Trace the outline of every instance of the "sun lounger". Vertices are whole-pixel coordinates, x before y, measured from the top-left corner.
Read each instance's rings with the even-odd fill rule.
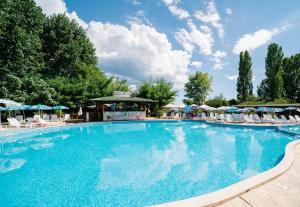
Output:
[[[262,122],[260,118],[257,114],[255,114],[252,116],[252,120],[257,123],[261,123]]]
[[[294,116],[297,122],[300,123],[300,117],[297,115]]]
[[[167,118],[167,113],[163,113],[162,118],[165,119]]]
[[[292,123],[296,123],[297,121],[294,117],[290,115],[289,118],[289,122]]]
[[[214,113],[210,113],[210,118],[214,120],[215,119],[217,118],[215,116]]]
[[[25,127],[31,127],[29,128],[35,127],[34,124],[28,124],[22,125],[17,119],[13,118],[7,118],[8,121],[10,126],[18,128]]]
[[[56,122],[58,119],[56,118],[58,118],[56,114],[52,114],[51,117],[50,121]]]
[[[18,115],[15,117],[17,121],[18,120],[20,123],[24,123],[24,119],[22,118],[25,118],[21,115]]]
[[[41,118],[37,118],[36,120],[36,124],[40,126],[47,126],[47,121],[45,121],[45,120]]]
[[[34,115],[34,117],[32,118],[37,119],[42,117],[39,115]]]
[[[10,123],[8,124],[14,127],[19,128],[22,126],[21,124],[17,119],[13,118],[7,118],[7,121]]]
[[[288,121],[284,115],[282,115],[280,116],[281,120],[285,123],[289,123],[289,119]]]
[[[46,121],[50,121],[50,116],[48,114],[44,114],[42,118],[43,119]]]
[[[64,117],[64,121],[72,120],[71,119],[70,114],[65,114]],[[172,114],[172,113],[171,112],[171,114]]]
[[[175,113],[174,118],[175,119],[179,119],[179,113]]]
[[[225,122],[233,122],[232,115],[230,114],[225,114],[224,119]]]

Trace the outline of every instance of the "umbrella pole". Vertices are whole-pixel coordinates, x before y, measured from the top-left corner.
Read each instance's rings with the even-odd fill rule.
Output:
[[[25,113],[23,109],[23,122],[25,122]]]

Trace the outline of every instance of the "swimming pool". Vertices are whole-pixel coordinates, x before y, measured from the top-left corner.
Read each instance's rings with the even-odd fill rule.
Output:
[[[142,121],[140,122],[94,123],[48,129],[37,129],[11,134],[2,134],[1,143],[0,166],[0,206],[145,206],[183,199],[215,191],[267,170],[276,165],[283,157],[285,146],[296,138],[280,132],[275,128],[263,127],[231,126],[212,124],[196,121]]]

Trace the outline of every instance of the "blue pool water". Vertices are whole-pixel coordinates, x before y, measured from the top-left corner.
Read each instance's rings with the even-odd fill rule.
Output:
[[[274,128],[233,127],[216,125],[195,121],[182,121],[160,122],[151,122],[97,123],[50,129],[39,129],[21,132],[11,135],[2,132],[0,154],[0,206],[8,207],[13,206],[87,206],[112,206],[144,206],[177,200],[212,192],[269,169],[278,163],[283,156],[286,144],[296,139],[292,136],[281,133]]]
[[[284,126],[279,128],[285,130],[287,131],[290,132],[297,134],[299,134],[300,136],[300,125],[288,125],[290,126]]]

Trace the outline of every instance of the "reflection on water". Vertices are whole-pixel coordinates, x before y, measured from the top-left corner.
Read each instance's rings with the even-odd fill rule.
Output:
[[[24,137],[17,135],[19,134],[13,135],[8,136],[10,137],[1,137],[0,146],[1,144],[0,153],[0,172],[3,173],[19,169],[25,164],[26,160],[27,159],[19,158],[8,159],[7,156],[20,155],[28,150],[39,150],[49,148],[53,148],[55,140],[64,140],[69,138],[71,134],[63,134],[61,133],[53,135],[53,131],[47,132],[47,131],[43,133],[40,132],[31,134],[30,137],[27,131]],[[55,132],[59,132],[57,129]]]
[[[185,134],[182,127],[174,128],[173,134],[176,140],[170,140],[169,146],[162,150],[159,149],[155,146],[150,147],[144,146],[135,146],[123,145],[114,149],[114,158],[105,158],[100,161],[100,168],[99,181],[97,187],[98,189],[117,188],[124,186],[130,186],[134,188],[146,188],[161,180],[166,178],[173,165],[184,163],[187,159],[187,146],[185,142]],[[137,153],[140,157],[136,158]]]
[[[16,159],[10,159],[0,158],[0,173],[4,173],[18,169],[23,166],[26,161],[27,160],[15,158]]]

